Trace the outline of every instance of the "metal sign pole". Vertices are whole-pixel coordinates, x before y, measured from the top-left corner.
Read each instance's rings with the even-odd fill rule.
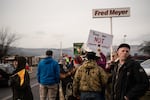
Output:
[[[110,17],[110,34],[113,35],[112,24],[112,17]],[[111,43],[110,52],[110,58],[112,61],[112,57],[113,49],[112,44]]]

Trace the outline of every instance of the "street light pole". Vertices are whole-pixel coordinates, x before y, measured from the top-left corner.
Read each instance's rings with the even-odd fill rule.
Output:
[[[60,58],[62,58],[62,40],[60,43]]]
[[[126,39],[127,35],[124,35],[124,41],[122,42],[126,43]]]

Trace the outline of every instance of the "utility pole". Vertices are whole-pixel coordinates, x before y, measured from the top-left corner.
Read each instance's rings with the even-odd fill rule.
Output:
[[[60,59],[62,59],[62,40],[60,43]]]
[[[124,35],[124,37],[123,42],[126,43],[126,39],[127,35]]]

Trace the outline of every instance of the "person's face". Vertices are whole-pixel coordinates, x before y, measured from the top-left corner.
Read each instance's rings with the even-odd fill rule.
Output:
[[[17,60],[16,62],[15,60],[13,63],[14,68],[17,68],[18,64]]]
[[[116,52],[112,54],[112,61],[115,61],[118,57]]]
[[[124,47],[120,48],[119,48],[118,52],[117,50],[118,58],[121,60],[126,60],[129,55],[130,50],[128,48]]]

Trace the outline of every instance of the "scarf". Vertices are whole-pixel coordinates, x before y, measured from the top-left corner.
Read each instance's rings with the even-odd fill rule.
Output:
[[[20,86],[22,86],[24,82],[25,70],[26,69],[23,69],[18,72],[17,73],[17,74],[20,78]]]

